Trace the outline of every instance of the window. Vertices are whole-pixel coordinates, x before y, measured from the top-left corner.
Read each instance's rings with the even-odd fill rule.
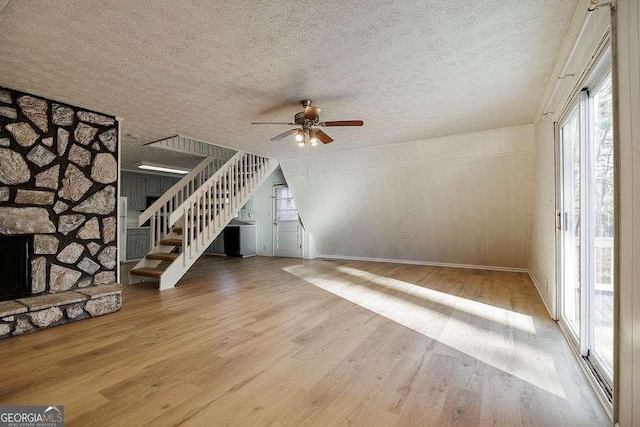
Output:
[[[613,334],[614,226],[614,172],[613,149],[612,82],[608,56],[598,67],[572,108],[559,124],[558,201],[559,285],[560,321],[567,331],[576,347],[595,372],[604,389],[611,396],[613,373]]]
[[[294,201],[293,195],[289,187],[285,186],[277,186],[275,189],[275,221],[298,221],[299,217],[297,208]]]

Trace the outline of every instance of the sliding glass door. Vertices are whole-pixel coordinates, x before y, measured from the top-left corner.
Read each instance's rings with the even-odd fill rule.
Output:
[[[561,127],[562,153],[562,176],[563,224],[561,237],[562,241],[563,289],[561,297],[562,301],[562,315],[575,339],[579,338],[581,326],[580,318],[581,310],[581,227],[581,153],[579,123],[579,109],[575,108]]]
[[[613,331],[614,217],[614,172],[613,149],[612,89],[610,70],[604,67],[590,82],[558,127],[558,191],[558,241],[560,320],[578,350],[591,365],[607,391],[611,391],[613,374]]]

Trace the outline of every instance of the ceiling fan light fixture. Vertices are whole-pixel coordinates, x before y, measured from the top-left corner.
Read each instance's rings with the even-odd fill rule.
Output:
[[[310,139],[309,139],[311,146],[317,146],[318,142],[318,140],[317,135],[315,130],[311,130],[310,133]]]
[[[320,129],[324,127],[347,126],[363,126],[363,120],[320,121],[320,108],[313,106],[311,100],[302,100],[301,103],[305,110],[294,115],[294,122],[251,122],[255,125],[283,125],[300,126],[277,135],[270,140],[273,141],[279,141],[291,135],[294,135],[299,147],[303,147],[307,145],[313,146],[317,146],[319,141],[326,145],[334,141],[330,136]]]

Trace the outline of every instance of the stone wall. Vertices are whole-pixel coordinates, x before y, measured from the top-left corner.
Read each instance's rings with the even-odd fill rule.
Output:
[[[88,288],[115,283],[118,258],[116,243],[117,220],[118,140],[118,124],[115,118],[9,89],[0,88],[0,235],[32,235],[31,293],[33,297]]]

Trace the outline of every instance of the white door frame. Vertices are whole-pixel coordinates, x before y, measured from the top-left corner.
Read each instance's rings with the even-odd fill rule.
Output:
[[[557,306],[556,315],[563,331],[569,338],[569,342],[581,356],[592,366],[589,370],[598,372],[599,387],[606,386],[610,390],[614,387],[613,376],[596,351],[594,334],[595,298],[594,242],[591,234],[595,224],[593,220],[592,173],[591,169],[592,161],[590,149],[593,142],[591,127],[593,102],[589,90],[595,92],[607,76],[611,74],[610,53],[606,44],[580,86],[582,89],[571,98],[555,125],[556,175],[556,296]],[[581,224],[580,241],[580,320],[578,336],[574,334],[563,315],[564,276],[563,235],[565,231],[564,206],[563,145],[561,129],[577,107],[578,111],[580,134],[580,207],[581,211],[580,220]],[[613,360],[616,361],[615,336]],[[604,402],[602,392],[599,391],[598,397]],[[614,320],[616,315],[614,307]]]
[[[272,201],[273,199],[272,208],[273,221],[272,226],[272,256],[276,256],[275,252],[277,240],[277,218],[276,211],[277,197],[276,192],[278,187],[285,187],[289,188],[289,185],[285,182],[283,183],[277,183],[273,184],[272,195]],[[303,241],[305,237],[305,233],[299,218],[298,217],[298,222],[301,228],[300,244],[299,244],[298,249],[299,255],[293,258],[303,258]]]

